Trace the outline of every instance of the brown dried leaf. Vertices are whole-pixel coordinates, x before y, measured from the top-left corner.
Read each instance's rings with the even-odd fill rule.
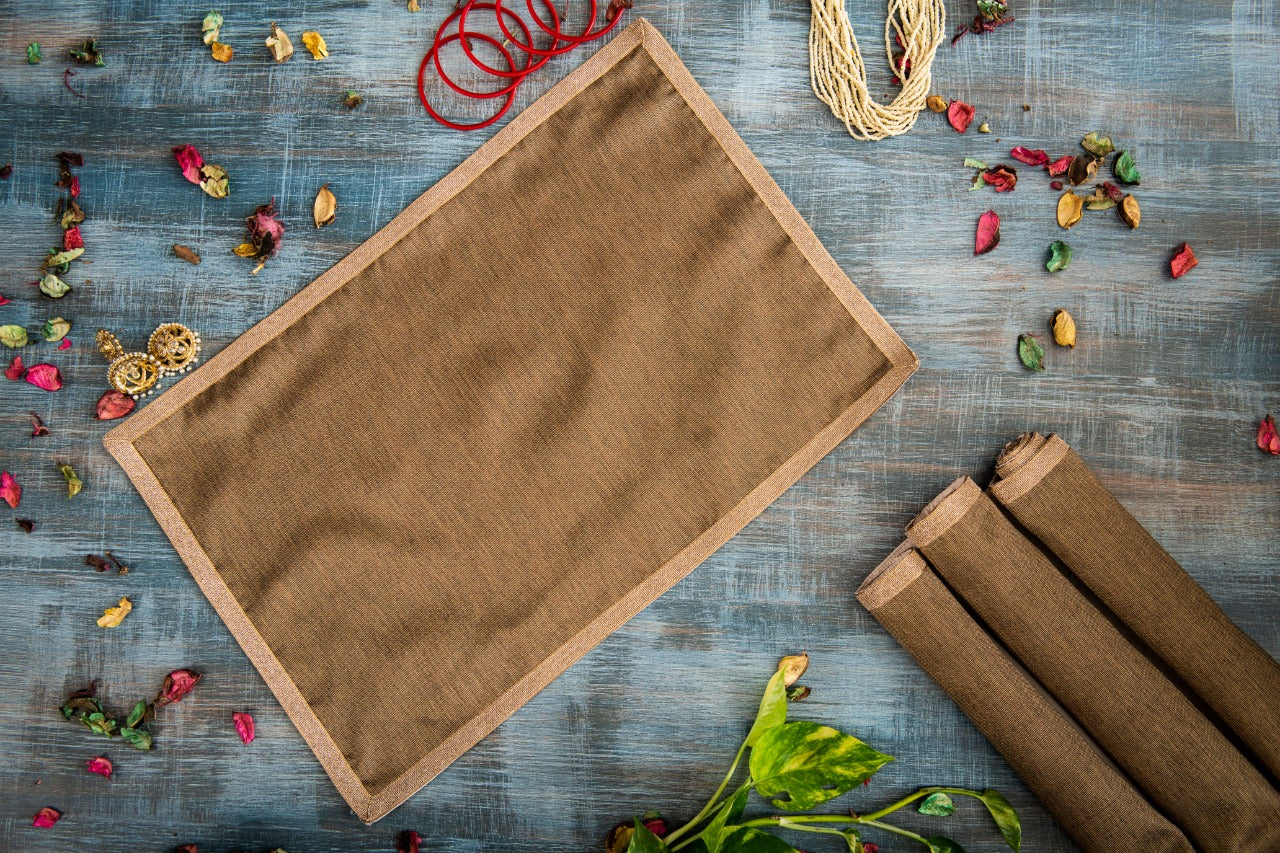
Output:
[[[319,228],[332,223],[335,218],[337,204],[335,196],[329,188],[329,184],[325,183],[319,190],[313,205],[313,215],[315,226]]]
[[[271,22],[272,34],[264,42],[271,52],[273,57],[278,64],[287,60],[293,55],[294,49],[291,41],[288,36],[276,23]]]
[[[194,265],[200,264],[202,259],[196,252],[189,247],[181,244],[173,244],[172,249],[175,256]]]
[[[1097,172],[1099,160],[1091,156],[1082,154],[1075,157],[1068,168],[1067,173],[1068,180],[1074,185],[1082,184],[1092,179]]]
[[[784,686],[791,687],[803,676],[809,665],[809,656],[806,652],[801,654],[785,656],[779,662],[777,669],[784,671]]]

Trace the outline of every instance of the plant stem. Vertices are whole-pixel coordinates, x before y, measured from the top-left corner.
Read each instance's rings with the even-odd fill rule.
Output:
[[[906,837],[910,838],[928,846],[928,840],[924,837],[918,834],[893,825],[870,819],[863,819],[858,822],[864,825],[873,826],[886,831]]]
[[[665,836],[664,841],[669,844],[677,839],[709,816],[719,804],[719,799],[730,782],[738,767],[747,749],[747,743],[744,739],[726,775],[707,804],[687,823]]]

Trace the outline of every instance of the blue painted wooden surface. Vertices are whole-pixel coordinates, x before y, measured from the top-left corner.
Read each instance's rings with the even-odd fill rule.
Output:
[[[935,91],[976,105],[995,133],[951,131],[928,113],[908,136],[871,145],[850,140],[807,88],[808,6],[802,0],[638,0],[841,263],[924,363],[907,388],[724,549],[558,680],[417,796],[372,829],[346,807],[98,440],[106,427],[91,418],[105,367],[91,345],[102,325],[139,344],[159,321],[190,323],[216,351],[386,223],[488,135],[460,134],[431,124],[418,105],[411,81],[430,35],[452,4],[432,0],[417,15],[395,0],[220,5],[237,57],[218,64],[198,41],[204,6],[135,0],[0,5],[0,163],[15,164],[0,188],[0,320],[36,328],[54,314],[74,321],[73,348],[59,353],[45,343],[23,352],[60,365],[68,386],[57,394],[0,382],[0,467],[13,472],[26,488],[20,511],[6,512],[0,525],[0,850],[162,850],[197,841],[204,852],[280,847],[295,852],[392,850],[395,831],[415,827],[432,850],[590,850],[616,820],[649,808],[687,817],[713,788],[779,654],[806,648],[814,656],[808,716],[846,727],[900,759],[849,799],[856,809],[930,782],[1004,789],[1023,814],[1028,851],[1068,851],[1071,844],[968,722],[857,604],[852,592],[914,512],[959,472],[986,476],[1003,441],[1028,428],[1061,432],[1228,613],[1273,654],[1280,653],[1280,463],[1252,445],[1257,420],[1280,407],[1280,9],[1275,1],[1014,2],[1016,24],[938,55]],[[997,162],[1017,143],[1063,154],[1089,129],[1135,151],[1143,176],[1141,229],[1131,234],[1110,213],[1092,214],[1066,237],[1077,251],[1069,271],[1051,277],[1042,268],[1053,224],[1053,194],[1033,168],[1012,195],[969,192],[963,156]],[[156,725],[157,752],[145,755],[93,738],[55,712],[66,691],[98,678],[111,705],[151,695],[167,670],[191,665],[207,674],[189,701],[165,711]],[[38,298],[27,284],[60,234],[51,217],[58,150],[81,151],[89,265],[68,280],[76,288],[59,303]],[[280,257],[251,278],[251,263],[232,256],[243,216],[274,196],[289,228]],[[1048,372],[1025,373],[1014,358],[1014,339],[1065,306],[1077,316],[1081,344],[1072,352],[1050,349]],[[231,172],[232,198],[217,202],[181,180],[169,147],[190,142]],[[879,50],[883,5],[850,2],[877,89],[889,92]],[[62,87],[66,48],[97,36],[107,67],[79,70],[81,100]],[[975,852],[1000,849],[984,817],[968,808],[950,821],[949,831]],[[976,214],[993,205],[1005,220],[1002,246],[975,260],[970,252]],[[327,181],[340,199],[337,223],[319,232],[309,224],[314,192]],[[556,61],[520,92],[517,110],[582,60],[591,48]],[[1202,259],[1190,276],[1174,282],[1163,272],[1173,246],[1189,240]],[[275,19],[292,35],[299,54],[281,67],[261,45]],[[113,549],[134,568],[128,576],[98,575],[82,564],[86,553]],[[121,628],[101,631],[97,615],[127,593],[137,606]],[[258,720],[258,741],[245,748],[231,731],[230,712],[249,710]],[[333,56],[318,64],[304,54],[300,32],[315,28],[327,38]],[[84,493],[68,501],[55,462],[70,461],[85,480]],[[83,760],[104,752],[117,762],[114,783],[83,772]],[[54,831],[31,830],[30,815],[49,804],[67,812]],[[168,254],[172,242],[192,244],[206,259],[198,268]],[[26,410],[45,417],[52,434],[30,439]],[[347,87],[367,104],[351,113],[338,104]],[[24,48],[40,41],[45,63],[28,67]],[[7,516],[33,517],[37,532],[25,536]],[[953,28],[973,7],[947,0]]]

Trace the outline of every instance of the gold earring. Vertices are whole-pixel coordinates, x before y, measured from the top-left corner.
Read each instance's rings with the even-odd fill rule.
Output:
[[[148,352],[157,362],[163,375],[168,375],[184,373],[191,369],[198,361],[202,343],[200,335],[181,323],[166,323],[157,327],[150,336],[148,342]]]
[[[150,353],[134,352],[126,352],[120,342],[112,333],[101,329],[97,331],[96,342],[99,350],[110,363],[108,370],[108,382],[114,389],[135,399],[148,395],[154,387],[161,375],[160,365]]]

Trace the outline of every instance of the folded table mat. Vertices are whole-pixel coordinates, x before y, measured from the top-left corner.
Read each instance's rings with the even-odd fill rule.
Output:
[[[918,365],[913,354],[849,281],[653,26],[637,20],[359,248],[104,440],[130,477],[204,591],[358,816],[371,823],[405,800],[593,646],[704,560],[884,403]]]

